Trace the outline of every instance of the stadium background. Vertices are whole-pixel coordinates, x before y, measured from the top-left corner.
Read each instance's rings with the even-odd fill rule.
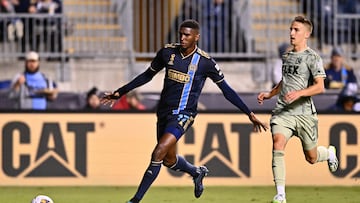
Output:
[[[22,70],[23,61],[18,59],[25,54],[17,50],[19,43],[2,39],[0,57],[2,72],[0,76],[4,86],[1,90],[1,118],[0,123],[1,133],[1,186],[76,185],[136,185],[138,181],[130,178],[129,171],[136,173],[136,177],[140,177],[146,164],[153,139],[155,116],[151,113],[138,113],[128,114],[111,112],[96,114],[78,112],[82,107],[85,92],[95,85],[102,90],[112,90],[128,81],[145,68],[157,49],[167,42],[168,32],[175,19],[180,13],[184,1],[147,0],[81,0],[77,1],[63,0],[63,13],[52,17],[63,19],[64,27],[71,30],[67,34],[61,29],[65,49],[60,52],[50,53],[44,50],[39,50],[42,57],[41,69],[58,82],[61,91],[58,101],[52,104],[51,108],[62,112],[31,113],[10,111],[11,101],[7,100],[7,83],[14,74]],[[230,45],[234,39],[224,40],[230,48],[221,52],[209,50],[210,54],[218,60],[227,79],[252,108],[259,112],[262,119],[268,119],[274,101],[263,107],[257,106],[254,97],[257,91],[270,87],[270,63],[277,55],[277,45],[288,40],[288,24],[295,15],[303,13],[320,24],[315,31],[309,44],[320,52],[325,62],[329,60],[330,51],[333,45],[342,46],[345,51],[347,60],[359,73],[359,37],[351,38],[359,35],[359,10],[355,13],[337,13],[338,0],[327,1],[335,13],[328,23],[322,13],[312,12],[321,5],[309,6],[312,1],[276,0],[234,0],[233,10],[238,19],[230,25],[234,29],[240,29],[247,48],[234,51]],[[270,165],[271,147],[269,133],[249,135],[246,117],[232,113],[234,108],[221,97],[216,87],[209,82],[205,87],[202,101],[212,113],[202,112],[198,118],[191,135],[185,138],[178,149],[196,163],[208,163],[217,171],[206,181],[211,185],[272,185]],[[340,172],[334,175],[328,172],[325,164],[313,167],[306,164],[300,152],[300,145],[294,140],[288,148],[287,156],[289,185],[336,185],[359,186],[359,136],[357,132],[360,119],[359,114],[326,114],[326,106],[334,102],[338,92],[329,92],[315,98],[318,108],[324,111],[320,115],[320,131],[322,144],[336,143],[340,149]],[[161,88],[161,74],[150,83],[140,88],[149,107],[153,106]],[[163,170],[156,185],[190,185],[191,181]],[[330,23],[357,27],[354,34],[324,26]],[[129,152],[134,152],[137,158],[129,160]],[[137,148],[132,147],[132,142],[138,142]],[[8,19],[6,15],[2,14],[1,19]],[[242,144],[241,139],[250,144]],[[333,30],[331,35],[326,29]],[[311,13],[317,13],[316,19]],[[144,127],[133,126],[135,123]],[[325,39],[323,33],[328,33]],[[30,16],[23,14],[25,18]]]

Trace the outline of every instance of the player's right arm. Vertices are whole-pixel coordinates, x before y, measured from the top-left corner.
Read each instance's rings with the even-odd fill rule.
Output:
[[[111,93],[105,93],[103,97],[100,99],[101,103],[107,105],[108,103],[111,107],[114,104],[116,100],[120,98],[127,93],[132,90],[147,83],[152,80],[152,79],[165,65],[163,59],[163,53],[164,49],[161,49],[153,60],[150,67],[145,71],[136,77],[131,81],[127,84],[119,88],[118,89]]]
[[[271,91],[267,92],[260,92],[257,97],[258,102],[259,104],[263,104],[263,103],[265,99],[269,99],[278,94],[279,94],[282,84],[282,79]]]
[[[120,98],[127,93],[132,90],[138,87],[143,85],[152,80],[152,79],[156,74],[158,72],[154,71],[150,66],[147,70],[139,75],[130,82],[127,84],[119,88],[113,92],[111,93],[105,93],[103,97],[101,99],[101,103],[107,105],[105,104],[110,104],[110,106],[112,106],[116,100]]]

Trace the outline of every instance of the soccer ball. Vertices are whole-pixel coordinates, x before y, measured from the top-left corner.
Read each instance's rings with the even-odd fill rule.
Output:
[[[35,197],[31,202],[32,203],[54,203],[52,199],[49,197],[45,195],[39,195]]]

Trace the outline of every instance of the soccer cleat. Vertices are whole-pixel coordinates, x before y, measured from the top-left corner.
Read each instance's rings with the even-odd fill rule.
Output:
[[[280,194],[276,194],[278,195],[274,196],[274,199],[273,197],[272,203],[286,203],[286,200],[285,195]]]
[[[333,153],[334,157],[334,159],[332,160],[328,159],[328,165],[329,169],[331,172],[335,172],[338,168],[338,164],[339,164],[338,160],[336,156],[336,148],[333,146],[331,145],[328,147],[329,153]]]
[[[195,197],[198,198],[201,196],[204,189],[204,187],[202,181],[205,176],[209,173],[209,170],[204,166],[200,166],[198,169],[199,174],[198,176],[193,178],[194,184],[195,185],[194,192]]]

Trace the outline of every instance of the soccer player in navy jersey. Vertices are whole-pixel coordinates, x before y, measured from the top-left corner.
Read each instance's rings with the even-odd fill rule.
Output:
[[[200,37],[199,30],[199,24],[194,20],[185,20],[180,26],[179,30],[180,44],[168,44],[158,52],[148,69],[130,82],[112,93],[107,93],[101,100],[103,104],[108,104],[112,105],[115,101],[128,92],[148,82],[160,71],[165,68],[165,76],[164,83],[157,111],[157,143],[151,157],[151,162],[146,170],[136,193],[127,203],[138,203],[142,199],[144,195],[158,175],[162,164],[173,170],[185,172],[192,176],[195,185],[194,194],[196,198],[200,197],[204,189],[202,181],[209,171],[205,166],[196,167],[187,161],[181,156],[176,153],[176,143],[192,124],[197,113],[197,105],[200,94],[206,79],[208,76],[220,88],[226,99],[236,106],[243,112],[247,114],[254,127],[254,132],[257,132],[268,129],[267,125],[259,120],[241,99],[237,94],[225,81],[224,76],[216,62],[206,53],[197,47],[197,43]]]

